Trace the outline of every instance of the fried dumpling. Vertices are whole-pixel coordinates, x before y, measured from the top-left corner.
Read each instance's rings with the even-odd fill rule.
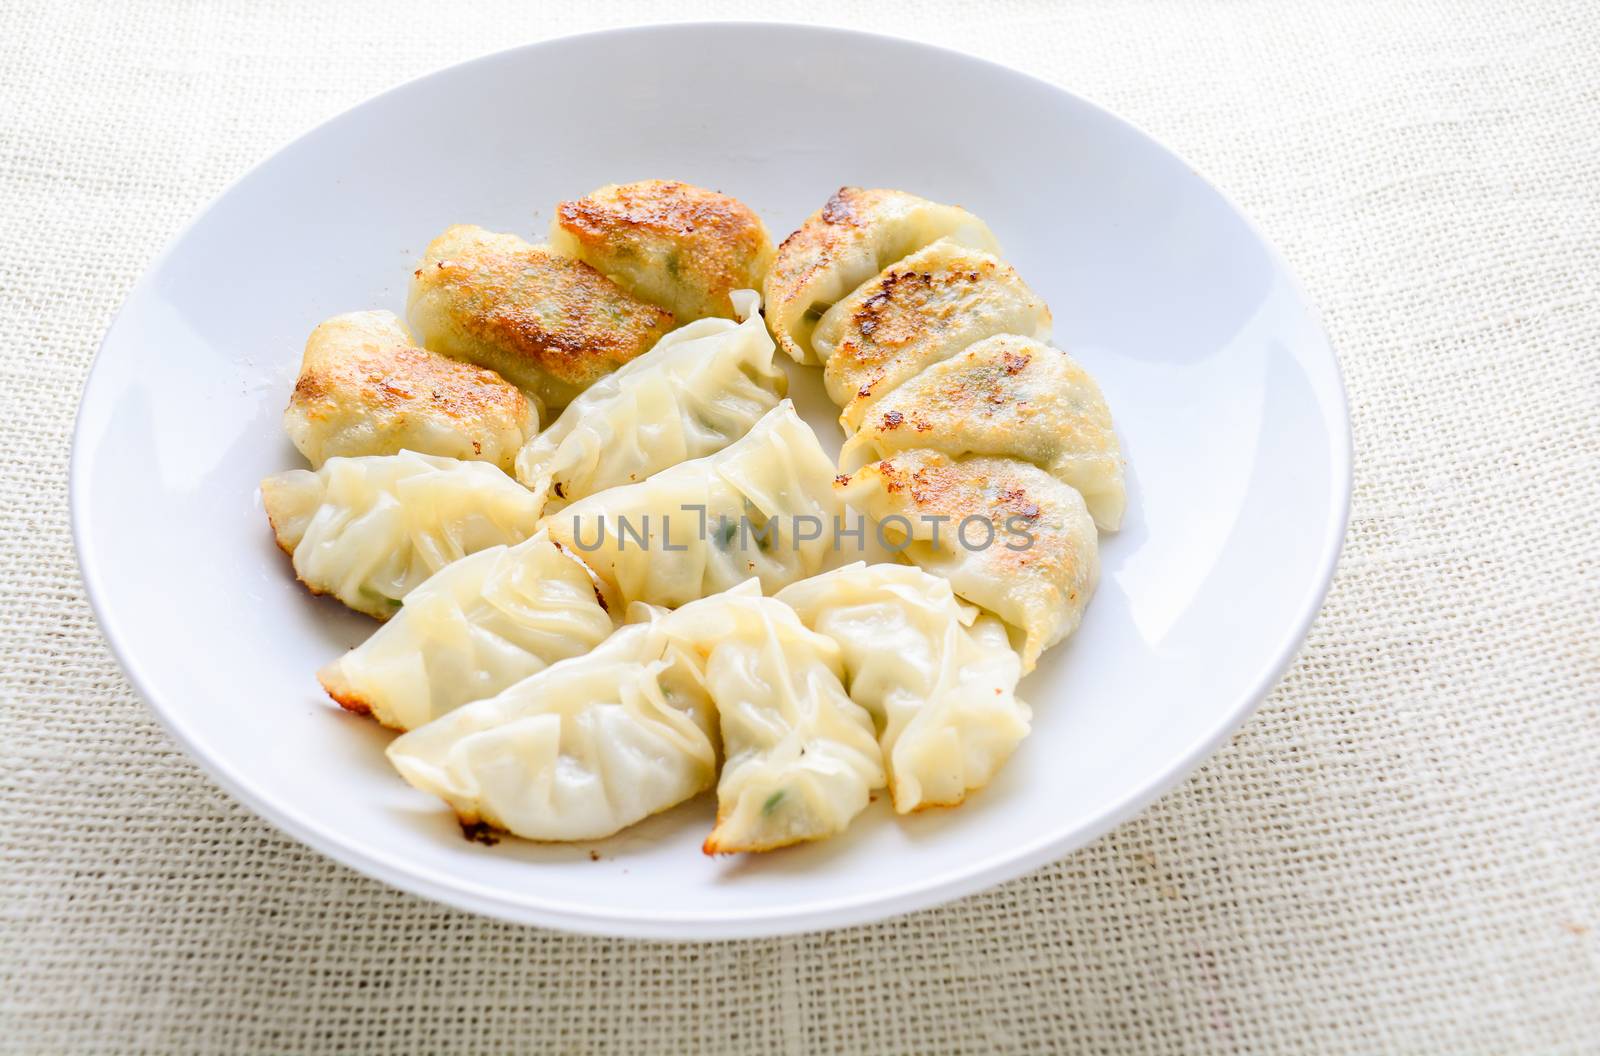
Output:
[[[721,450],[741,437],[785,394],[788,379],[773,363],[775,347],[760,316],[757,294],[745,290],[733,293],[742,323],[719,319],[698,320],[663,337],[653,349],[600,380],[575,399],[550,427],[528,443],[516,459],[517,478],[546,500],[547,512],[611,487],[642,481],[659,470]]]
[[[672,313],[636,298],[586,264],[513,235],[494,233],[471,225],[455,225],[430,243],[410,286],[408,312],[412,326],[428,349],[495,370],[557,411],[600,377],[645,352],[674,325]]]
[[[856,564],[796,583],[780,591],[775,597],[793,608],[807,627],[832,639],[840,648],[848,695],[870,713],[877,729],[895,809],[900,813],[961,803],[969,793],[986,785],[1029,731],[1030,709],[1014,695],[1022,666],[1000,621],[956,600],[947,581],[910,565]]]
[[[1010,266],[991,255],[943,239],[893,264],[833,306],[817,324],[814,345],[826,354],[824,380],[830,398],[842,408],[840,423],[852,433],[874,402],[929,365],[951,357],[978,341],[1000,333],[1016,333],[1047,340],[1051,333],[1051,311]]]
[[[538,411],[521,391],[494,372],[421,348],[395,314],[381,310],[337,315],[316,327],[305,345],[300,373],[284,419],[290,439],[315,469],[331,456],[393,455],[403,449],[426,454],[490,462],[509,472],[518,449],[538,430]]]
[[[557,661],[586,653],[611,634],[616,625],[600,584],[584,566],[540,534],[513,546],[484,549],[445,566],[406,595],[402,608],[365,642],[319,672],[318,678],[331,697],[348,710],[371,715],[385,726],[406,731],[418,727],[466,703],[490,697]]]
[[[409,784],[445,799],[464,825],[483,824],[537,841],[598,840],[710,788],[717,778],[716,720],[697,659],[662,635],[652,622],[626,625],[588,653],[552,665],[488,699],[471,702],[393,741],[387,749],[389,759]]]
[[[824,363],[827,352],[813,347],[813,332],[824,311],[894,262],[944,237],[958,244],[998,255],[1000,246],[983,221],[960,207],[939,204],[900,191],[843,187],[779,246],[766,280],[765,299],[768,323],[781,348],[799,363]]]
[[[1079,491],[1099,527],[1110,532],[1119,528],[1126,503],[1122,457],[1109,409],[1094,379],[1063,350],[1009,333],[992,337],[924,370],[877,401],[842,449],[839,462],[846,471],[904,450],[923,448],[958,456],[973,454],[1014,457],[1033,463]]]
[[[264,505],[279,547],[292,556],[296,576],[315,594],[332,594],[349,607],[383,620],[392,616],[408,593],[439,569],[469,554],[495,546],[519,542],[535,533],[540,511],[538,499],[493,465],[404,452],[395,455],[329,459],[316,471],[294,470],[268,477],[260,483]]]
[[[673,607],[726,590],[753,577],[769,592],[819,571],[832,549],[831,532],[842,511],[832,485],[837,469],[788,400],[782,401],[737,442],[713,455],[675,465],[641,482],[597,493],[545,518],[550,537],[575,554],[615,589],[625,605],[637,601]]]
[[[557,251],[584,261],[642,300],[667,308],[682,322],[707,317],[735,318],[734,290],[760,289],[773,255],[773,243],[759,216],[742,202],[727,195],[677,181],[649,180],[603,187],[580,199],[559,203],[550,231],[550,245]]]
[[[957,595],[997,615],[1016,631],[1025,673],[1032,670],[1041,652],[1073,632],[1098,581],[1099,560],[1096,528],[1079,493],[1033,465],[1013,459],[978,457],[957,460],[938,452],[914,449],[865,466],[841,482],[840,497],[873,518],[885,539],[905,546],[901,554],[917,566],[946,578]]]
[[[703,848],[707,854],[763,851],[838,834],[868,804],[870,792],[886,782],[870,716],[844,692],[839,647],[829,638],[804,628],[791,607],[757,593],[751,585],[694,603],[660,618],[668,634],[703,656],[705,688],[717,711],[726,759],[717,786],[717,821]]]

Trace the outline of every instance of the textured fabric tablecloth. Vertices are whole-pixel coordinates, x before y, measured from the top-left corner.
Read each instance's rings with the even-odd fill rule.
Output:
[[[1592,3],[1356,5],[948,3],[766,3],[759,15],[896,32],[1001,60],[1107,104],[1174,147],[1242,204],[1286,254],[1325,316],[1348,380],[1357,453],[1353,517],[1338,581],[1296,664],[1245,729],[1201,771],[1140,818],[1064,861],[988,893],[878,926],[776,941],[681,946],[578,938],[471,917],[386,888],[293,843],[216,789],[160,730],[103,645],[79,583],[66,516],[67,454],[75,404],[97,342],[131,283],[181,225],[230,180],[303,129],[385,87],[461,58],[564,32],[663,18],[747,17],[758,10],[720,3],[486,6],[407,2],[338,10],[326,3],[101,5],[59,1],[0,10],[0,861],[0,1050],[504,1051],[931,1052],[1045,1051],[1600,1052],[1600,13]]]

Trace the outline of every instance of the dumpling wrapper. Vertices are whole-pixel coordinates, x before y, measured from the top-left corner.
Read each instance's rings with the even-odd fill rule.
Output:
[[[955,594],[997,615],[1018,632],[1024,674],[1032,670],[1041,652],[1075,631],[1099,577],[1098,536],[1080,493],[1037,467],[1013,459],[978,457],[957,460],[935,451],[912,450],[866,465],[840,482],[840,497],[875,520],[882,536],[903,545],[902,558],[949,581]]]
[[[300,373],[283,421],[290,439],[314,468],[329,458],[396,454],[401,450],[491,463],[508,472],[519,449],[539,428],[538,408],[517,388],[492,371],[420,348],[399,318],[384,310],[340,314],[315,327],[305,346]]]
[[[603,187],[579,199],[560,203],[550,229],[550,245],[557,251],[584,261],[638,298],[668,309],[682,322],[708,317],[735,318],[736,309],[732,296],[736,290],[760,289],[773,255],[773,243],[758,214],[731,196],[677,181],[647,180]]]
[[[584,263],[509,234],[494,233],[469,225],[455,225],[429,244],[409,286],[408,313],[412,325],[428,349],[495,370],[557,411],[602,376],[649,350],[675,323],[670,312],[635,297]]]
[[[957,354],[979,340],[1007,332],[1048,340],[1053,326],[1049,309],[1010,266],[991,255],[943,239],[888,267],[835,305],[822,318],[815,331],[815,347],[826,355],[823,381],[831,399],[842,408],[840,421],[847,433],[855,431],[871,405],[928,366]]]
[[[623,626],[589,653],[561,661],[484,700],[469,703],[391,742],[386,755],[407,782],[446,801],[464,825],[484,824],[535,841],[599,840],[710,788],[717,779],[716,719],[697,659],[667,639],[652,622]]]
[[[764,416],[743,439],[714,454],[665,469],[641,483],[610,489],[574,503],[543,521],[552,539],[580,558],[617,592],[625,605],[638,601],[672,608],[723,591],[754,577],[769,592],[818,572],[834,551],[833,529],[844,513],[833,488],[836,469],[809,426],[799,419],[786,399]]]
[[[686,606],[660,618],[665,633],[704,658],[705,687],[717,710],[726,759],[717,786],[717,821],[703,848],[707,854],[764,851],[838,834],[866,807],[871,792],[885,784],[882,760],[869,715],[844,692],[839,647],[829,638],[806,629],[790,606],[758,594],[752,584]]]
[[[922,371],[877,401],[840,452],[840,465],[846,472],[904,450],[929,449],[953,456],[980,455],[1013,457],[1036,465],[1078,490],[1100,529],[1114,531],[1120,526],[1126,503],[1123,460],[1109,409],[1095,380],[1064,351],[1028,338],[1009,334],[992,337]]]
[[[840,647],[847,693],[874,718],[896,812],[902,814],[930,807],[958,805],[970,792],[985,787],[1030,729],[1030,708],[1014,695],[1022,665],[1000,621],[956,600],[948,582],[911,565],[856,564],[796,583],[775,596],[796,611],[805,626],[832,639]]]
[[[598,582],[585,566],[540,534],[513,546],[482,550],[445,566],[406,595],[401,610],[362,644],[321,670],[317,677],[330,696],[348,710],[371,715],[382,724],[401,731],[417,728],[468,702],[488,698],[555,662],[588,652],[612,633],[617,622]]]
[[[603,378],[579,395],[550,427],[526,444],[515,460],[518,479],[546,500],[547,513],[611,487],[638,482],[667,467],[715,453],[744,436],[786,393],[787,377],[773,364],[774,345],[759,314],[759,297],[751,290],[732,294],[741,322],[718,319],[700,319],[665,336],[650,351]]]
[[[521,542],[536,532],[541,505],[535,496],[491,464],[403,452],[394,455],[328,459],[317,471],[294,470],[268,477],[260,483],[264,506],[279,547],[291,556],[297,577],[315,594],[331,594],[350,607],[383,620],[392,615],[409,592],[444,566],[482,549]]]
[[[898,190],[843,187],[779,246],[768,274],[764,291],[768,324],[780,347],[798,363],[823,363],[825,354],[813,346],[813,333],[823,312],[891,264],[941,238],[998,255],[1001,247],[982,220],[958,206],[941,205]]]

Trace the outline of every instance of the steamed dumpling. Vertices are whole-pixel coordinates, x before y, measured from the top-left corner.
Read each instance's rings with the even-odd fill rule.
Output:
[[[788,400],[782,401],[737,442],[715,454],[667,468],[642,482],[602,491],[545,518],[550,537],[576,555],[619,592],[624,605],[636,601],[673,607],[726,590],[754,576],[769,592],[819,571],[831,550],[832,528],[843,512],[832,486],[836,468]]]
[[[300,373],[284,420],[292,442],[315,468],[333,456],[391,455],[403,449],[434,455],[490,462],[509,472],[517,451],[538,429],[538,413],[524,394],[494,372],[420,348],[397,316],[384,310],[338,315],[315,328],[305,346]]]
[[[848,695],[870,713],[877,729],[896,812],[905,813],[933,806],[953,806],[989,782],[1029,730],[1030,708],[1014,696],[1022,665],[1000,621],[956,600],[947,581],[909,565],[855,564],[786,587],[775,596],[795,610],[803,623],[839,645]]]
[[[440,568],[469,554],[495,546],[516,543],[534,534],[541,508],[535,496],[492,465],[406,452],[394,455],[328,459],[318,471],[293,470],[266,478],[261,485],[263,502],[279,547],[292,556],[296,576],[315,594],[331,594],[350,607],[383,620],[394,614],[407,594]]]
[[[924,448],[955,456],[972,454],[1014,457],[1033,463],[1079,491],[1100,529],[1117,530],[1126,504],[1122,457],[1107,404],[1093,378],[1063,350],[1021,336],[1009,334],[992,337],[922,371],[878,400],[841,451],[840,464],[847,471],[903,450]]]
[[[831,639],[806,629],[789,606],[755,592],[752,585],[686,606],[660,619],[669,635],[704,657],[705,688],[717,710],[726,759],[717,786],[717,821],[703,848],[708,854],[762,851],[839,834],[867,804],[871,791],[884,785],[884,771],[870,716],[843,690],[840,649]]]
[[[667,308],[681,321],[710,317],[735,318],[734,290],[760,289],[773,254],[772,240],[758,215],[742,202],[727,195],[677,181],[649,180],[603,187],[582,198],[560,203],[550,230],[550,245],[557,251],[584,261],[642,300]]]
[[[904,544],[903,556],[919,567],[948,579],[957,595],[994,613],[1018,632],[1024,672],[1031,671],[1042,651],[1075,631],[1097,583],[1100,570],[1096,529],[1079,492],[1032,465],[1011,459],[983,457],[956,460],[936,451],[912,450],[865,466],[843,481],[840,497],[873,518],[884,537]]]
[[[459,708],[391,742],[388,757],[409,784],[445,799],[463,824],[485,824],[532,840],[598,840],[710,788],[717,778],[716,720],[697,659],[668,640],[652,622],[624,626],[587,654],[558,662],[491,697]]]
[[[827,352],[823,379],[830,398],[842,408],[841,421],[848,432],[854,430],[875,401],[929,365],[951,357],[977,341],[1001,333],[1017,333],[1047,339],[1051,332],[1051,314],[1044,302],[1025,285],[1014,269],[988,254],[941,240],[893,265],[833,306],[817,325],[815,346]]]
[[[719,451],[743,436],[784,395],[788,379],[773,363],[774,345],[759,314],[759,299],[753,291],[745,290],[733,293],[742,323],[718,319],[700,320],[666,335],[652,350],[599,381],[574,400],[549,428],[525,446],[516,459],[517,478],[546,500],[548,512],[611,487],[638,482],[667,467]]]
[[[900,191],[843,187],[779,246],[766,280],[765,298],[768,323],[781,348],[799,363],[823,363],[827,352],[813,347],[813,332],[824,311],[894,262],[944,237],[958,244],[996,254],[1001,248],[983,221],[960,207],[939,204]]]
[[[408,311],[412,325],[428,349],[496,370],[506,379],[537,395],[552,410],[563,407],[598,378],[649,350],[674,324],[672,313],[634,297],[588,265],[509,234],[492,233],[468,224],[450,227],[429,245],[410,285]]]
[[[485,549],[445,566],[406,595],[402,609],[366,641],[317,674],[329,694],[346,709],[371,715],[384,725],[402,731],[416,728],[468,702],[490,697],[557,661],[586,653],[614,631],[615,622],[599,584],[586,567],[539,534],[514,546]]]

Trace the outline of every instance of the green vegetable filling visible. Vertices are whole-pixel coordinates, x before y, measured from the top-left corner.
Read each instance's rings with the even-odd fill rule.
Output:
[[[402,607],[402,599],[393,598],[366,587],[361,587],[360,592],[361,596],[370,599],[375,606],[388,610],[397,610]]]
[[[761,811],[763,816],[769,816],[782,802],[786,794],[785,790],[780,789],[769,796],[762,805]]]

